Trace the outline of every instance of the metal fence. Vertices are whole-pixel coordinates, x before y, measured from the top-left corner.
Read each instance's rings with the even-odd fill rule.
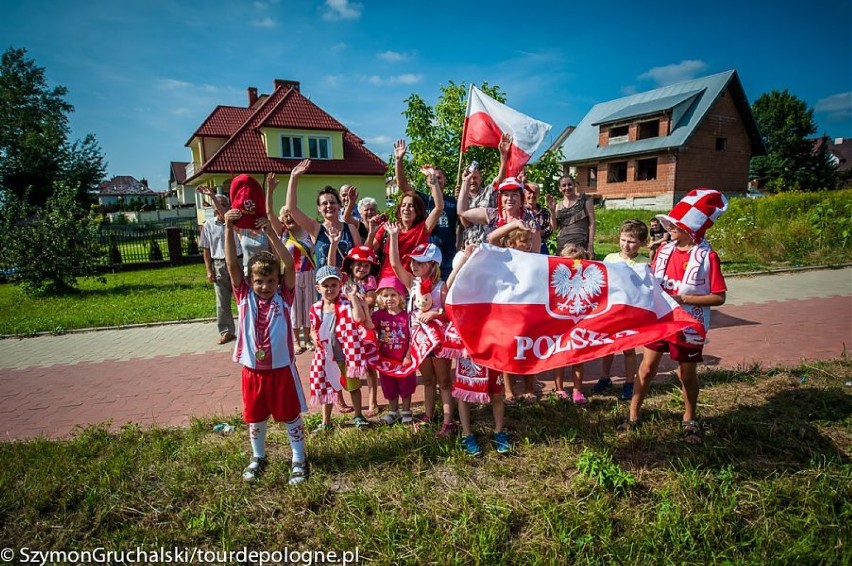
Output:
[[[172,227],[180,228],[180,248],[182,256],[195,256],[199,255],[198,242],[198,227],[194,218],[175,218],[156,223],[108,224],[101,225],[99,234],[101,246],[104,250],[103,261],[104,265],[110,265],[173,261],[169,249],[166,229]]]

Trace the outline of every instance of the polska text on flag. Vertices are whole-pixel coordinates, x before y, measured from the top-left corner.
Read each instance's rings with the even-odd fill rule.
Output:
[[[663,291],[646,265],[630,266],[533,254],[481,244],[459,273],[447,296],[447,310],[471,358],[482,366],[518,374],[532,374],[590,360],[671,337],[687,327],[704,337],[704,328]]]
[[[469,93],[462,139],[462,151],[466,151],[469,146],[498,147],[503,133],[509,133],[514,137],[510,152],[508,166],[508,176],[512,177],[516,176],[534,153],[550,130],[550,125],[527,116],[493,99],[472,84]]]

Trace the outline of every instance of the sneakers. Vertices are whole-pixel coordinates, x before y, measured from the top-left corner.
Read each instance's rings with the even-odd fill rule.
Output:
[[[634,383],[624,383],[620,396],[621,400],[627,401],[631,400],[633,393]]]
[[[453,422],[448,423],[443,423],[440,429],[436,434],[437,437],[445,437],[457,434],[457,425]]]
[[[253,481],[261,475],[266,468],[267,464],[267,460],[266,457],[252,457],[252,458],[249,464],[244,470],[242,476],[245,481]]]
[[[471,435],[465,436],[460,441],[464,448],[467,454],[474,457],[481,455],[482,451],[474,435],[472,433]]]
[[[588,403],[588,400],[583,393],[578,389],[574,389],[572,395],[572,400],[575,405],[583,405]]]
[[[293,485],[299,484],[304,482],[310,477],[310,466],[308,460],[301,462],[297,461],[293,461],[291,465],[290,474],[288,484]]]
[[[387,425],[391,425],[395,424],[398,420],[399,415],[397,412],[391,411],[380,418],[382,422]]]
[[[500,431],[502,432],[495,433],[493,439],[496,445],[497,452],[501,454],[505,454],[511,452],[512,448],[508,433],[505,431]]]
[[[612,380],[608,377],[601,377],[592,388],[592,393],[598,394],[603,392],[609,389],[613,386]]]
[[[363,416],[359,415],[359,416],[354,417],[352,422],[354,427],[358,429],[369,427],[371,425],[370,421]]]

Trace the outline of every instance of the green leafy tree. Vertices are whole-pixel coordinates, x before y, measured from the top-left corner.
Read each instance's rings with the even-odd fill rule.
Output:
[[[402,114],[407,119],[406,134],[411,160],[405,164],[407,177],[412,180],[420,178],[419,167],[425,164],[431,164],[442,169],[447,177],[446,192],[452,192],[458,181],[458,163],[469,88],[465,83],[457,84],[451,81],[446,85],[440,85],[441,94],[434,107],[429,106],[419,94],[412,94],[405,100],[406,108]],[[494,148],[472,147],[463,155],[464,165],[477,160],[484,179],[490,179],[496,175],[499,167],[499,152]],[[498,86],[492,86],[484,83],[478,88],[496,100],[505,103],[505,96]],[[389,170],[393,171],[392,164]]]
[[[106,281],[97,275],[104,255],[99,243],[97,224],[90,218],[86,209],[82,208],[76,198],[76,189],[59,183],[43,207],[35,207],[14,194],[9,194],[0,214],[0,227],[4,236],[0,241],[0,264],[15,270],[11,277],[12,281],[21,285],[26,293],[51,295],[65,293],[75,288],[79,277],[92,277]]]
[[[555,196],[560,196],[558,185],[558,179],[563,173],[563,168],[561,162],[564,158],[561,147],[557,147],[542,154],[540,158],[534,163],[528,164],[526,168],[527,176],[529,180],[539,184],[542,188],[540,192],[540,197],[549,194]]]
[[[810,137],[817,131],[812,111],[803,100],[785,90],[772,91],[761,96],[752,105],[753,113],[767,151],[767,155],[755,157],[751,164],[751,176],[768,180],[767,186],[773,191],[835,189],[837,184],[837,175],[824,148],[815,147]]]
[[[50,87],[45,76],[45,69],[37,66],[33,60],[26,58],[26,49],[9,48],[0,59],[0,190],[6,195],[14,195],[34,206],[44,205],[59,183],[72,188],[78,201],[84,204],[88,199],[88,191],[97,187],[105,175],[106,167],[103,155],[94,137],[88,134],[81,142],[69,143],[68,113],[73,112],[73,106],[65,100],[67,89],[63,86]]]

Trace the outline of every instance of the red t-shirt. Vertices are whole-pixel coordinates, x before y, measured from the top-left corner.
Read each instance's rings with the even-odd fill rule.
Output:
[[[431,232],[427,230],[425,221],[422,221],[411,228],[398,234],[400,257],[404,268],[407,272],[410,267],[410,258],[408,257],[418,245],[429,243],[429,237]],[[386,232],[383,225],[378,230],[375,237],[376,241],[382,242],[383,260],[380,271],[379,279],[386,276],[395,276],[395,273],[391,265],[389,255],[389,238],[386,238]]]
[[[682,250],[674,249],[668,262],[662,283],[663,289],[670,295],[680,295],[679,288],[680,283],[683,279],[689,258],[689,250]],[[708,255],[709,259],[709,271],[708,273],[710,293],[715,294],[726,293],[726,284],[721,269],[719,258],[715,251],[711,250]],[[654,264],[660,256],[659,254],[655,256]]]

